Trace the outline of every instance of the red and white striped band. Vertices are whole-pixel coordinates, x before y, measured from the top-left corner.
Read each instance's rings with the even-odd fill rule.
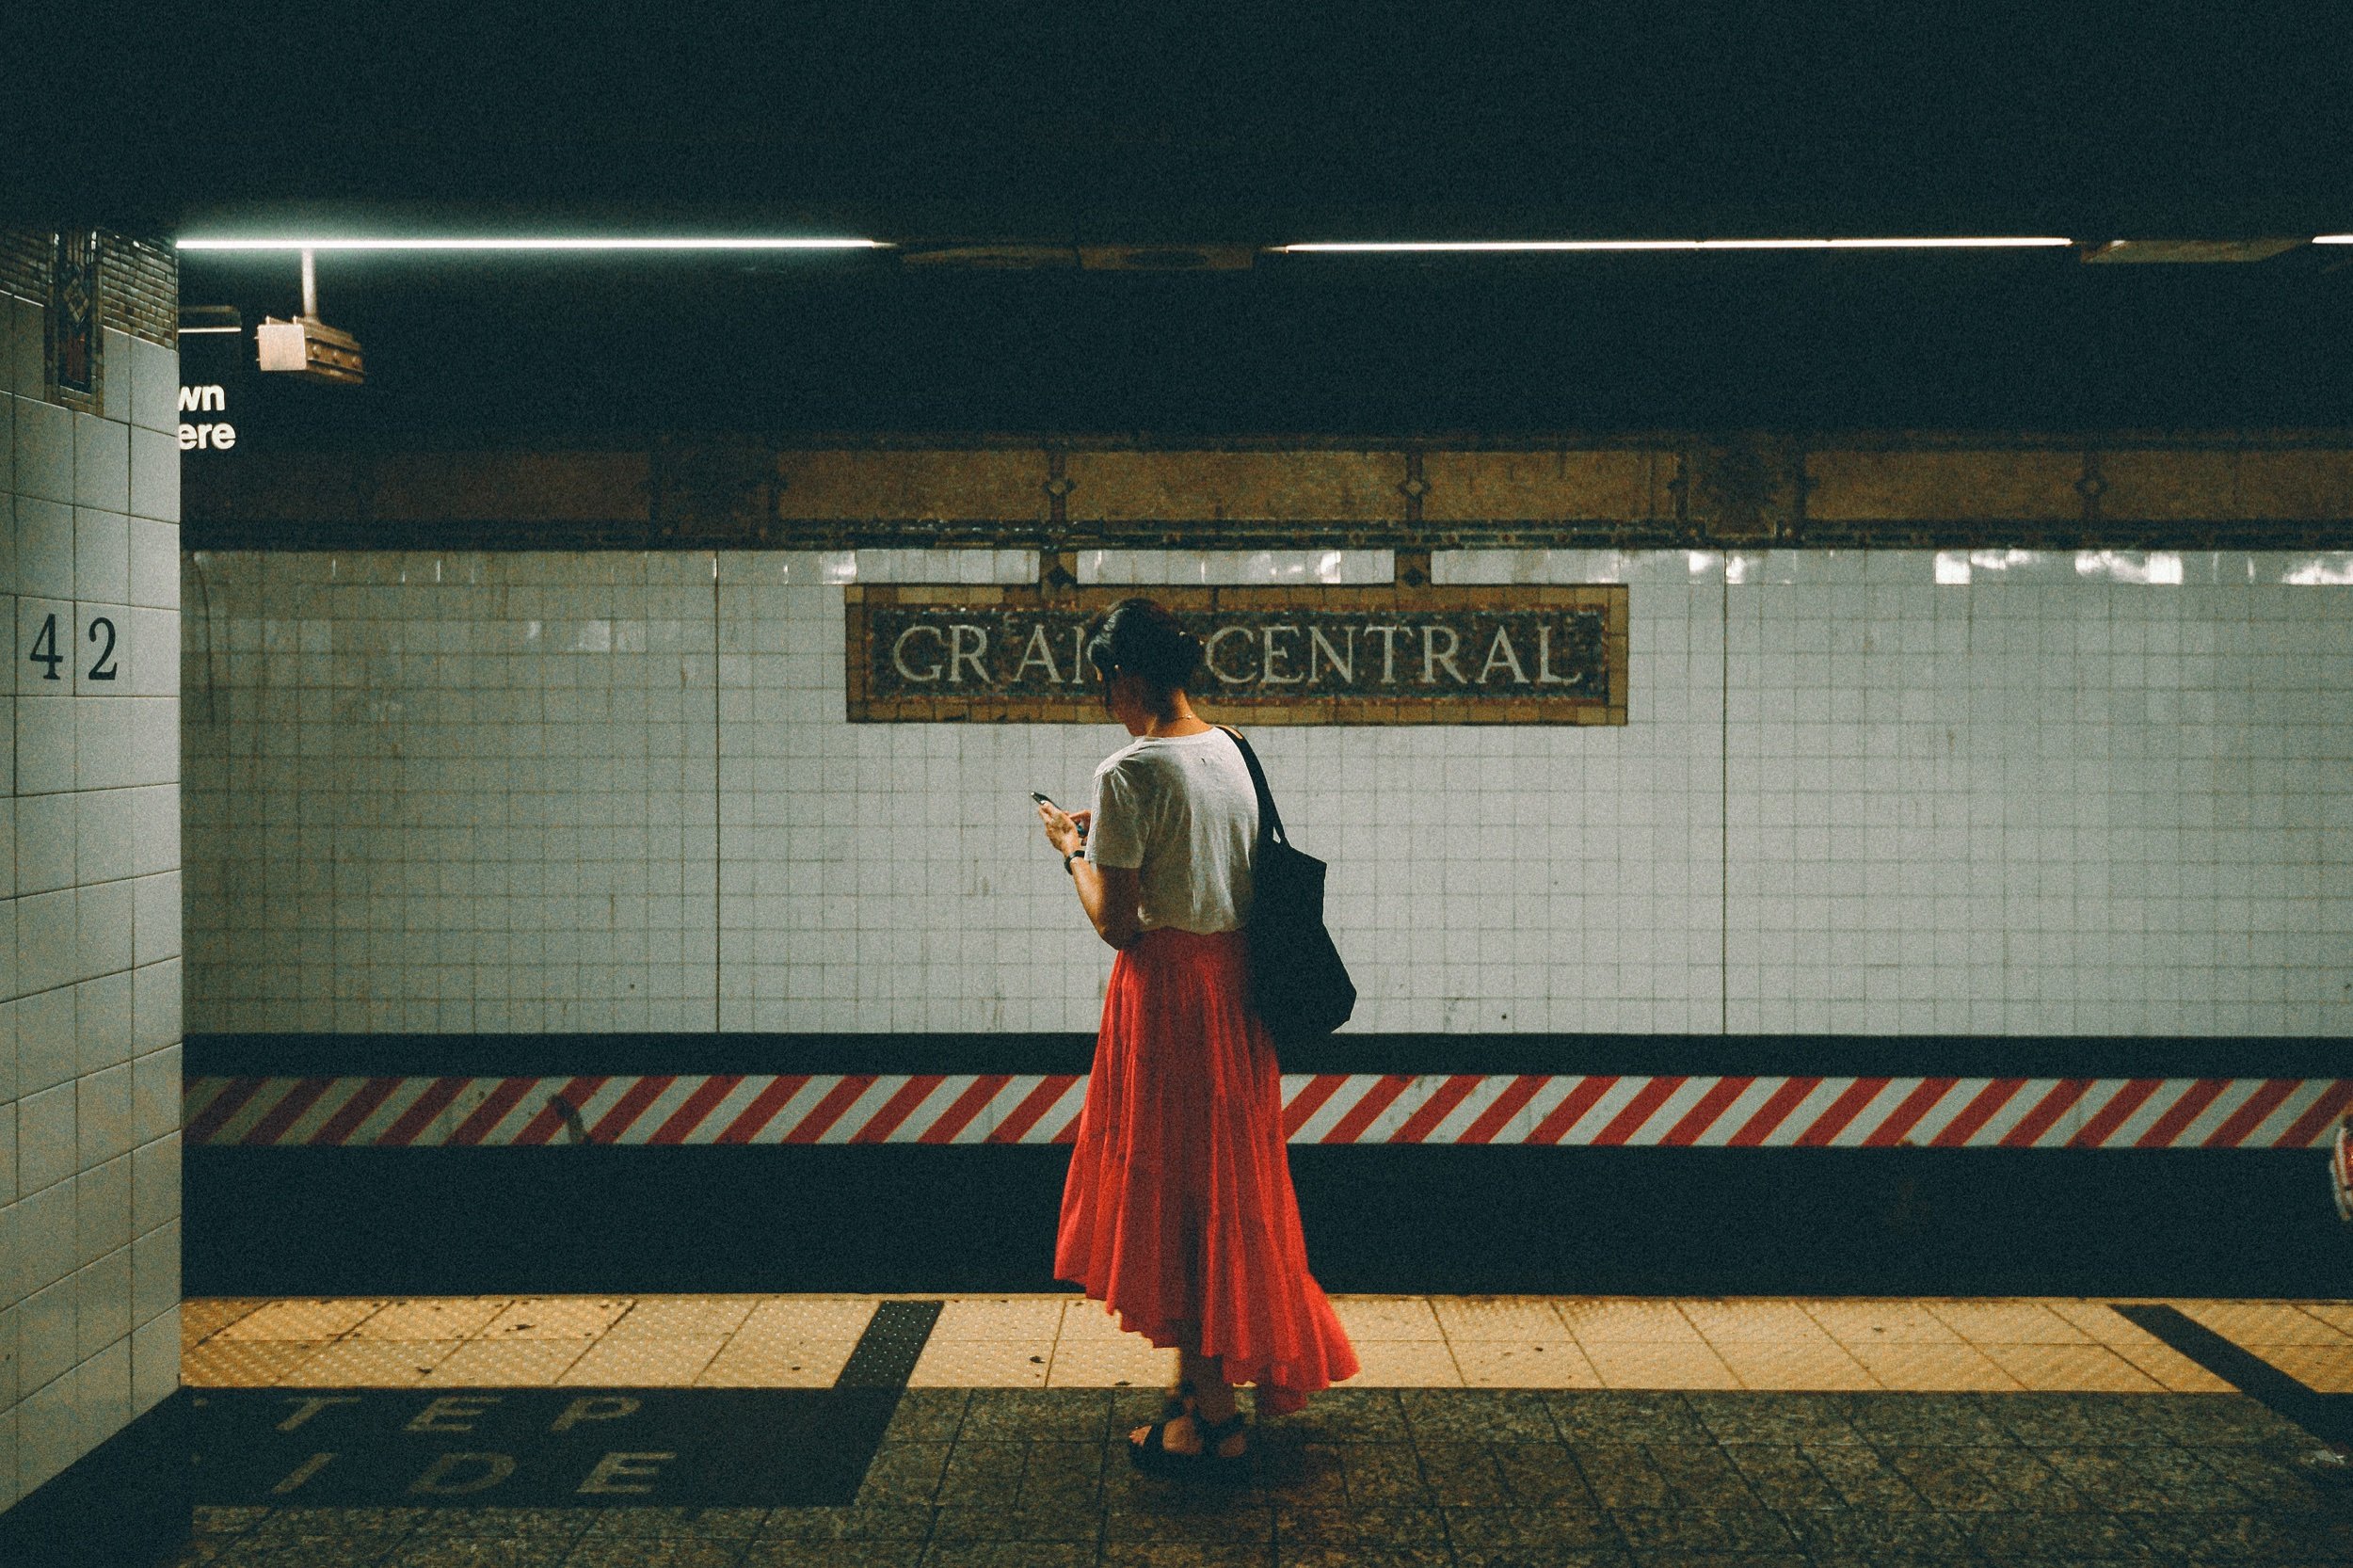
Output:
[[[1573,1146],[2301,1149],[2318,1145],[2353,1103],[2353,1079],[2113,1079],[1611,1075],[1328,1075],[1283,1077],[1286,1136],[1296,1144],[1538,1144]],[[185,1140],[190,1145],[488,1146],[555,1144],[1060,1144],[1072,1141],[1088,1080],[1081,1075],[714,1074],[544,1077],[193,1077],[185,1089]]]

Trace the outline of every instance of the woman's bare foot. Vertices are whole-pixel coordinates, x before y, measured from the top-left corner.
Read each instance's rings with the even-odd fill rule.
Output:
[[[1188,1414],[1168,1420],[1162,1439],[1162,1446],[1169,1452],[1181,1455],[1196,1454],[1201,1451],[1203,1436],[1200,1423],[1194,1416]],[[1246,1432],[1239,1428],[1221,1442],[1216,1450],[1219,1457],[1227,1459],[1238,1458],[1246,1450]],[[1132,1430],[1130,1436],[1138,1444],[1148,1442],[1154,1424],[1147,1424]]]

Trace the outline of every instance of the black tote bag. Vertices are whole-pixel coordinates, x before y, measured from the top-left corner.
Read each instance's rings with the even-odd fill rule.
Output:
[[[1326,864],[1289,844],[1260,764],[1249,744],[1234,728],[1221,726],[1236,744],[1250,773],[1257,794],[1259,814],[1251,914],[1245,931],[1253,1006],[1278,1043],[1304,1041],[1328,1033],[1349,1019],[1358,993],[1323,922],[1323,896]]]

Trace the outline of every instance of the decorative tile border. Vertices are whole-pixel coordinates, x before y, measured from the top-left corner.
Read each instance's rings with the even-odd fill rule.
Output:
[[[1314,1074],[1282,1078],[1287,1139],[1296,1144],[1526,1144],[1607,1147],[2296,1150],[2319,1147],[2353,1103],[2353,1079],[2239,1078],[2107,1079],[1647,1075]],[[189,1146],[474,1146],[917,1144],[1061,1144],[1072,1142],[1087,1087],[1085,1075],[859,1074],[629,1075],[576,1077],[191,1077],[185,1090],[185,1141]]]

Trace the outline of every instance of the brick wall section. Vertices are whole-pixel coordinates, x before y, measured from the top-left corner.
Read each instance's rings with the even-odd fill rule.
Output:
[[[168,241],[109,235],[101,252],[101,312],[103,324],[161,346],[176,348],[178,314],[177,256]]]
[[[780,445],[666,436],[647,446],[485,451],[250,452],[232,464],[191,465],[185,501],[190,548],[353,549],[840,548],[951,545],[1170,548],[1976,549],[2263,550],[2353,548],[2353,430],[2237,433],[2207,439],[1927,431],[1806,440],[1782,435],[1670,434],[1602,443],[1348,442],[1275,436],[1179,448],[1110,440],[814,440]]]

